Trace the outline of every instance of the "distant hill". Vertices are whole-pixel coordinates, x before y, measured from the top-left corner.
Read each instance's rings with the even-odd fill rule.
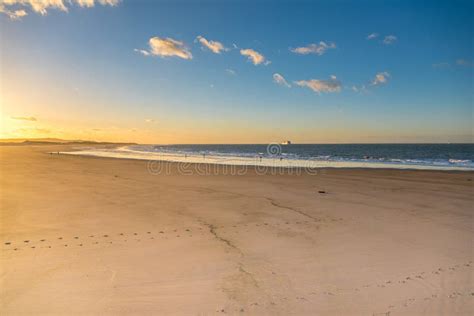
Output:
[[[112,145],[116,144],[131,145],[136,143],[131,143],[109,142],[102,142],[82,140],[66,140],[54,138],[13,138],[9,139],[0,139],[0,146],[3,145],[42,145],[65,144],[73,144],[90,145],[94,144],[99,145]]]
[[[10,138],[8,139],[0,139],[0,143],[21,143],[27,141],[49,142],[58,143],[66,143],[71,141],[54,138]]]

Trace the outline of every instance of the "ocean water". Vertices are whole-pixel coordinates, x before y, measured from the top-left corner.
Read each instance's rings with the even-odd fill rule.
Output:
[[[247,145],[137,145],[125,146],[112,149],[104,149],[84,148],[67,154],[85,155],[105,157],[157,160],[194,163],[206,163],[240,165],[259,165],[283,167],[303,167],[318,168],[323,167],[346,168],[385,168],[408,169],[459,170],[474,170],[474,144],[294,144],[290,145],[270,144]]]

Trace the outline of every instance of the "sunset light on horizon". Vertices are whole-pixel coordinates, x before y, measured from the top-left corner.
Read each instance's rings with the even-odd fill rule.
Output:
[[[356,2],[298,1],[294,3],[286,2],[244,1],[245,7],[236,2],[80,0],[64,1],[1,0],[0,4],[1,52],[0,85],[0,138],[52,138],[145,143],[265,143],[290,139],[298,143],[399,143],[472,142],[472,99],[474,54],[472,44],[472,3],[468,1],[398,2],[396,9],[391,2],[361,1]]]

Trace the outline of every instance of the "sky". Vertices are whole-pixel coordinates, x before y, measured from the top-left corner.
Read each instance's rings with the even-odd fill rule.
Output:
[[[266,143],[290,140],[295,143],[386,143],[473,142],[473,76],[474,64],[473,3],[469,1],[215,1],[76,0],[0,0],[0,138],[25,138],[38,137],[164,144],[175,143]]]

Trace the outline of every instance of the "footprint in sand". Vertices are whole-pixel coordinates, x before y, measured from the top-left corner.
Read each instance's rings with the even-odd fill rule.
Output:
[[[5,242],[5,245],[11,245],[11,242]]]

